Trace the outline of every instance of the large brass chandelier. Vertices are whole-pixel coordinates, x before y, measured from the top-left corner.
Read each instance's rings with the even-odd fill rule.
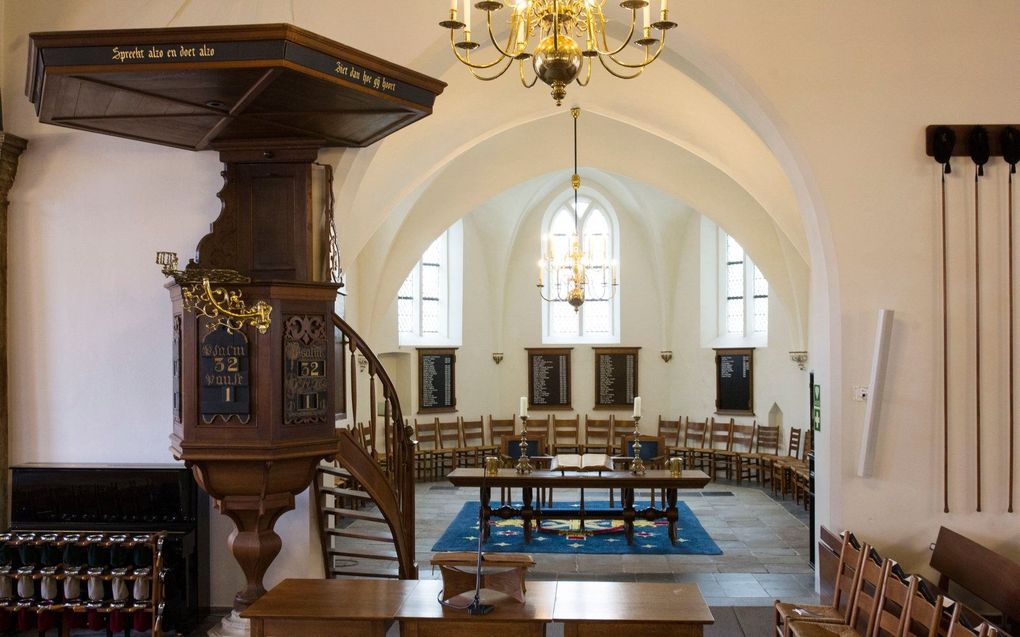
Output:
[[[586,300],[609,300],[614,297],[618,286],[615,262],[611,261],[610,250],[604,239],[597,245],[584,245],[579,220],[578,198],[581,181],[578,170],[578,121],[580,114],[580,108],[572,108],[574,149],[574,171],[571,182],[573,194],[574,233],[570,238],[567,251],[557,251],[554,237],[545,237],[543,241],[543,257],[539,262],[538,288],[541,298],[548,302],[566,302],[578,312]],[[548,271],[550,283],[547,291],[544,277]]]
[[[602,9],[608,0],[508,0],[512,7],[507,23],[507,36],[498,38],[494,30],[494,16],[504,8],[504,1],[484,0],[475,3],[474,7],[485,12],[488,37],[497,53],[495,60],[481,63],[471,60],[471,52],[482,45],[472,37],[471,0],[451,0],[449,20],[440,21],[440,26],[450,29],[451,45],[458,60],[465,65],[476,78],[487,81],[494,80],[507,72],[515,61],[519,62],[521,84],[530,89],[540,80],[552,88],[552,95],[559,106],[566,95],[566,86],[575,81],[581,86],[587,86],[591,78],[593,59],[597,59],[610,74],[623,79],[635,78],[660,55],[664,47],[666,32],[678,25],[669,20],[668,0],[662,0],[657,20],[653,21],[649,0],[623,0],[620,6],[631,11],[629,34],[619,46],[611,46],[606,35],[607,20]],[[633,42],[644,49],[643,57],[633,62],[624,61],[620,54]],[[643,11],[643,28],[639,28],[638,9]],[[528,66],[532,67],[534,74],[529,80]],[[585,57],[587,69],[582,80]],[[459,11],[459,5],[463,5],[463,15]],[[459,40],[458,31],[464,34]]]

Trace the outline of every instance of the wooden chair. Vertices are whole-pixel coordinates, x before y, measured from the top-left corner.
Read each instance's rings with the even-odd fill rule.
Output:
[[[696,460],[703,466],[710,477],[714,480],[719,469],[725,470],[725,463],[722,459],[732,453],[732,431],[734,422],[732,418],[727,421],[719,421],[711,420],[705,449]]]
[[[688,468],[696,468],[694,462],[696,457],[700,458],[700,455],[704,447],[707,436],[708,420],[702,421],[692,421],[688,419],[684,431],[683,444],[672,450],[672,455],[680,457],[684,460],[684,465]]]
[[[837,570],[832,605],[801,605],[777,601],[774,605],[774,627],[776,636],[789,637],[790,633],[789,623],[791,620],[843,624],[848,624],[851,605],[850,600],[852,593],[856,589],[857,577],[860,572],[861,564],[865,557],[865,550],[854,535],[848,531],[843,531]]]
[[[440,465],[453,455],[440,447],[438,431],[438,417],[431,422],[420,423],[416,419],[414,425],[416,444],[414,452],[415,457],[416,475],[417,480],[437,480],[440,472]]]
[[[905,637],[937,637],[943,610],[943,596],[933,591],[925,581],[918,578],[916,591],[909,599],[904,613],[905,619],[900,636]]]
[[[439,469],[439,479],[443,478],[447,473],[460,466],[469,454],[469,450],[463,444],[459,419],[455,421],[445,422],[437,421],[437,425],[440,447],[448,454],[441,459],[441,465]]]
[[[586,414],[585,419],[584,441],[582,448],[582,453],[599,453],[612,454],[612,444],[611,439],[612,427],[612,423],[610,419],[590,419]]]
[[[504,438],[500,450],[503,465],[506,469],[515,467],[521,456],[520,443],[521,435],[513,438]],[[547,445],[545,436],[531,433],[530,429],[525,438],[529,458],[547,457]],[[505,504],[510,501],[511,494],[509,488],[501,488],[501,503]],[[546,502],[546,492],[543,488],[538,491],[538,501],[540,506]],[[531,463],[540,469],[540,461]]]
[[[954,606],[945,637],[989,637],[989,625],[985,623],[975,626],[967,618],[963,604],[957,602]],[[1003,634],[996,630],[995,634]]]
[[[778,458],[780,428],[776,426],[759,426],[752,451],[741,455],[741,464],[747,468],[749,475],[753,473],[761,486],[765,485],[767,476],[771,477],[772,462]]]
[[[469,453],[470,466],[481,466],[486,455],[497,455],[499,447],[495,444],[486,444],[484,433],[484,419],[480,416],[477,421],[469,421],[461,418],[461,430],[464,447]]]
[[[791,428],[788,443],[788,448],[786,456],[780,456],[772,462],[771,478],[772,495],[780,493],[784,500],[787,490],[787,485],[785,477],[789,462],[799,459],[800,447],[800,443],[802,431],[798,428]]]
[[[552,452],[553,456],[562,453],[581,453],[580,426],[580,415],[573,418],[563,419],[552,417],[552,422],[551,426],[553,437]]]
[[[509,419],[495,419],[490,413],[489,420],[489,440],[491,445],[495,446],[497,450],[501,449],[504,438],[511,438],[515,437],[516,429],[516,418],[512,417]]]
[[[527,431],[529,435],[533,434],[541,436],[548,442],[550,439],[550,423],[552,419],[552,415],[544,419],[529,419],[527,425]]]
[[[678,446],[680,442],[681,425],[682,423],[680,419],[676,420],[664,420],[660,413],[658,420],[657,435],[662,437],[665,441],[667,448],[672,449]]]
[[[757,423],[747,424],[733,424],[731,430],[730,450],[726,451],[716,451],[715,456],[715,463],[723,467],[727,480],[733,480],[735,474],[738,485],[742,484],[745,472],[750,480],[750,468],[743,465],[741,455],[749,453],[752,447],[757,429]]]
[[[633,435],[634,429],[634,419],[620,419],[611,414],[610,419],[612,422],[612,433],[611,437],[612,443],[611,455],[625,455],[623,448],[623,438],[628,435]]]
[[[794,637],[852,637],[856,635],[871,636],[874,632],[885,583],[893,564],[892,560],[883,560],[873,547],[865,545],[865,558],[862,563],[850,604],[850,614],[846,625],[813,622],[791,617],[789,621],[789,634]]]
[[[894,562],[885,581],[874,629],[870,637],[901,637],[907,617],[907,607],[911,599],[916,593],[920,578],[905,573],[899,564]]]
[[[804,439],[803,452],[801,458],[795,462],[792,461],[788,463],[788,475],[792,482],[792,493],[796,502],[801,503],[803,500],[803,505],[806,510],[809,506],[809,500],[810,472],[808,458],[813,449],[813,430],[809,429],[805,432]]]
[[[647,469],[665,469],[665,462],[669,455],[669,448],[662,436],[641,434],[638,438],[640,446],[640,456]],[[624,436],[621,440],[625,453],[613,458],[615,470],[629,470],[633,461],[633,454],[634,434]],[[656,500],[656,488],[651,488],[650,493],[650,501],[654,507]],[[611,493],[610,507],[615,503]],[[661,495],[664,503],[665,497],[665,490]]]

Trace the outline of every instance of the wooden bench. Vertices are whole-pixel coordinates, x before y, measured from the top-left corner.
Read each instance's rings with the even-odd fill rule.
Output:
[[[1014,633],[1020,625],[1020,565],[958,533],[942,526],[936,542],[929,565],[940,573],[939,587],[948,594],[950,584],[954,583],[987,603],[1002,615],[1003,623]]]

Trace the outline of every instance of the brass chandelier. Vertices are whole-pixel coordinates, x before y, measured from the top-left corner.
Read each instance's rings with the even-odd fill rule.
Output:
[[[612,48],[606,35],[607,20],[602,10],[608,0],[510,0],[511,10],[506,37],[498,39],[493,30],[493,15],[504,9],[504,1],[484,0],[475,3],[474,7],[485,12],[488,37],[498,54],[493,61],[479,63],[471,60],[471,52],[481,44],[472,38],[471,0],[451,0],[450,18],[439,23],[441,27],[450,29],[451,45],[458,60],[465,65],[476,78],[487,81],[494,80],[507,72],[515,60],[519,62],[521,84],[530,89],[540,80],[552,88],[552,95],[559,106],[566,95],[566,86],[575,80],[581,87],[590,83],[593,58],[597,59],[610,74],[623,79],[633,79],[658,58],[664,47],[666,32],[678,26],[668,18],[668,0],[662,0],[657,20],[653,22],[649,0],[623,0],[620,6],[631,11],[629,32],[623,43]],[[631,42],[643,47],[644,55],[635,62],[622,61],[620,55]],[[639,29],[638,9],[643,11],[643,28]],[[529,80],[527,69],[529,60],[534,74]],[[458,39],[457,31],[463,31],[463,39]],[[583,79],[584,58],[588,59]],[[462,3],[463,17],[459,12],[458,6]],[[532,49],[532,37],[537,41]],[[633,39],[640,29],[640,37]],[[491,73],[484,76],[479,71]]]
[[[609,247],[603,242],[601,246],[583,246],[578,213],[578,193],[581,183],[578,168],[578,121],[580,114],[580,108],[572,108],[574,149],[574,173],[571,180],[573,195],[574,234],[570,237],[568,252],[558,254],[552,237],[545,237],[543,258],[539,262],[538,288],[541,298],[548,302],[566,302],[578,312],[586,300],[606,301],[614,297],[618,286],[615,262],[609,257]],[[544,277],[547,270],[550,276],[550,290],[546,290]]]

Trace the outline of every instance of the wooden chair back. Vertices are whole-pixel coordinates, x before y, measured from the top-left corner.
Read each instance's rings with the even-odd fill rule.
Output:
[[[667,446],[672,447],[678,446],[680,442],[681,424],[681,420],[664,420],[660,413],[658,420],[657,434],[663,438]]]
[[[806,461],[808,456],[813,449],[814,430],[809,426],[805,431],[803,437],[803,446],[802,453],[800,457],[802,460]]]
[[[655,467],[660,468],[664,465],[665,458],[669,455],[667,446],[665,440],[662,436],[641,434],[638,438],[640,445],[640,456],[643,461],[650,463]],[[623,450],[622,456],[633,457],[633,448],[634,438],[633,433],[622,438]]]
[[[717,422],[713,419],[711,422],[707,448],[717,450],[731,450],[732,442],[732,431],[734,424],[733,418],[727,422],[721,421]]]
[[[414,422],[415,437],[417,441],[417,449],[423,451],[440,449],[438,430],[438,417],[430,422],[419,423],[416,418]]]
[[[690,449],[700,449],[705,447],[706,436],[708,427],[708,420],[702,421],[692,421],[688,419],[685,428],[683,442],[683,447]]]
[[[874,631],[884,583],[893,563],[889,560],[883,560],[874,548],[869,545],[865,544],[865,556],[858,576],[854,593],[852,597],[849,625],[857,630],[863,635],[871,635]]]
[[[502,448],[503,439],[509,438],[513,438],[515,434],[515,418],[505,419],[494,419],[490,413],[489,420],[489,436],[490,444],[495,445],[499,448]]]
[[[484,426],[484,419],[480,416],[478,420],[465,420],[461,417],[461,430],[464,446],[469,447],[481,447],[485,446]]]
[[[573,418],[561,419],[552,417],[552,439],[555,448],[566,447],[578,448],[580,444],[580,415]]]
[[[529,419],[527,423],[527,430],[529,434],[534,433],[543,436],[547,439],[549,439],[550,429],[550,423],[552,416],[545,418]]]
[[[611,442],[612,423],[610,419],[592,419],[585,415],[584,447],[586,450],[591,449],[603,449],[607,454],[610,450]]]
[[[798,428],[791,428],[789,438],[787,455],[788,457],[799,458],[799,453],[802,430]]]
[[[939,587],[947,592],[952,581],[989,604],[1014,623],[1020,622],[1020,564],[966,537],[942,526],[939,532],[930,561],[930,566],[940,573]]]
[[[838,610],[842,610],[845,623],[849,621],[849,617],[851,609],[850,600],[856,586],[857,578],[866,555],[864,548],[851,531],[844,531],[841,546],[839,562],[837,567],[832,606]]]
[[[611,414],[610,419],[612,422],[612,436],[613,446],[615,450],[620,451],[623,445],[623,438],[629,434],[633,435],[635,423],[633,419],[619,419]]]
[[[447,422],[441,422],[437,420],[437,424],[440,448],[448,450],[457,449],[463,447],[460,423],[459,420]]]
[[[904,624],[907,622],[907,607],[912,597],[916,594],[919,578],[905,573],[899,564],[893,563],[885,579],[879,607],[872,637],[901,637]]]
[[[779,426],[759,426],[757,432],[757,437],[755,441],[754,453],[769,455],[778,455],[779,445],[780,430]]]
[[[982,623],[976,627],[967,619],[964,606],[962,603],[957,602],[954,606],[946,634],[946,637],[988,637],[989,631],[989,627],[987,623]]]
[[[525,437],[529,457],[540,456],[546,455],[547,451],[545,436],[538,434],[533,434],[529,432]],[[516,460],[520,458],[520,436],[512,439],[508,438],[504,439],[501,449],[502,455],[511,459]]]
[[[740,453],[749,453],[752,448],[753,443],[757,429],[756,422],[748,425],[742,424],[733,424],[731,431],[730,449],[735,452]]]
[[[932,591],[925,581],[919,580],[915,591],[908,601],[907,607],[904,612],[905,618],[901,633],[902,637],[937,637],[943,609],[943,596]]]

